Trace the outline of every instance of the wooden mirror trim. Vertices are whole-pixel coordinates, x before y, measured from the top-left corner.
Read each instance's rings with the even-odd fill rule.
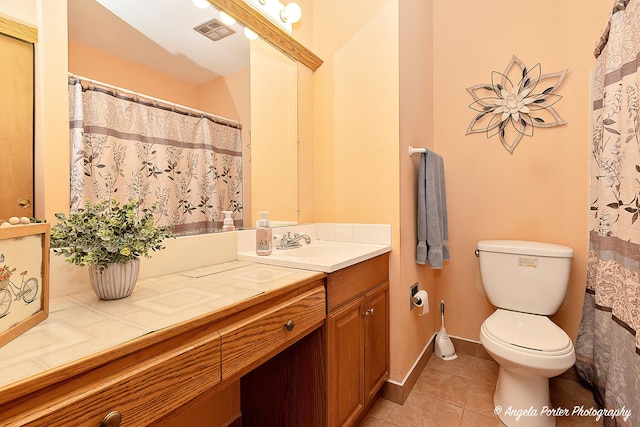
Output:
[[[0,14],[0,33],[20,40],[29,43],[35,44],[38,39],[38,31],[36,27],[18,22],[5,16]]]
[[[314,72],[323,62],[321,59],[259,12],[242,0],[207,0],[221,11],[223,11],[233,17],[244,25],[260,35],[261,38],[292,59],[300,62],[309,68]]]

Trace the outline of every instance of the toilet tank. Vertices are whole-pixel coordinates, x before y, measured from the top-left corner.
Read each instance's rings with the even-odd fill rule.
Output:
[[[495,307],[528,313],[546,315],[554,314],[562,303],[566,294],[573,251],[570,247],[548,243],[513,240],[484,240],[477,243],[477,253],[479,257],[482,285],[489,300]]]

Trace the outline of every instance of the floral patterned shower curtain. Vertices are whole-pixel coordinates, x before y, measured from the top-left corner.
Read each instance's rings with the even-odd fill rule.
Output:
[[[611,412],[611,416],[603,417],[605,426],[640,426],[640,168],[640,124],[639,120],[640,78],[640,3],[635,0],[617,1],[602,41],[608,39],[599,56],[593,84],[591,176],[590,191],[590,226],[587,285],[582,318],[575,347],[577,356],[576,367],[581,378],[591,384],[596,401]]]
[[[82,207],[86,198],[92,201],[115,198],[123,203],[133,199],[139,200],[143,209],[155,204],[159,208],[156,218],[161,224],[170,226],[175,235],[194,234],[210,232],[220,228],[223,218],[222,211],[231,210],[237,226],[242,224],[242,145],[240,128],[214,122],[210,117],[159,106],[112,90],[96,87],[83,87],[80,80],[74,79],[69,82],[71,146],[71,211]]]

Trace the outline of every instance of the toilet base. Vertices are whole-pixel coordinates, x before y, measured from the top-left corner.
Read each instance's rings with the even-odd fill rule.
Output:
[[[506,426],[511,427],[556,427],[556,419],[550,412],[552,408],[550,400],[548,378],[516,374],[500,366],[494,399],[495,412]]]

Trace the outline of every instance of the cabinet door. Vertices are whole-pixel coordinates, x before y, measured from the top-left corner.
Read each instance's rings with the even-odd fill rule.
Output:
[[[360,414],[363,410],[365,402],[363,386],[364,374],[364,348],[363,344],[364,328],[364,297],[360,297],[330,313],[327,318],[327,338],[328,408],[328,426],[337,426],[350,425]]]
[[[365,392],[367,396],[367,402],[375,395],[389,376],[389,347],[388,343],[389,329],[388,281],[369,291],[365,296],[365,337],[364,341],[365,359]]]
[[[0,167],[0,180],[2,187],[0,194],[0,218],[7,219],[13,216],[33,217],[33,116],[33,65],[34,49],[33,44],[0,34],[0,102],[0,149],[5,160]]]

